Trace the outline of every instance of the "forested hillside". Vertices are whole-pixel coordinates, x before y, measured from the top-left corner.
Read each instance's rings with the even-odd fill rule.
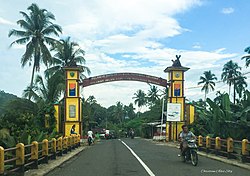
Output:
[[[14,99],[15,99],[19,98],[17,96],[12,94],[6,93],[4,91],[0,90],[0,117],[4,110],[4,108],[6,104],[7,103]]]

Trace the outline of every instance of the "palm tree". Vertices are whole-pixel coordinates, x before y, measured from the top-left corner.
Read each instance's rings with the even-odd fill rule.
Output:
[[[237,70],[241,70],[241,67],[236,63],[235,63],[231,60],[225,64],[222,70],[223,71],[221,75],[221,77],[222,81],[227,83],[229,86],[229,95],[230,97],[230,92],[232,84],[233,85],[235,85],[235,81],[236,78],[241,75],[241,72]],[[233,101],[235,105],[235,96],[236,92],[235,90],[235,86],[234,87],[234,97]]]
[[[159,100],[160,99],[158,93],[159,91],[155,85],[151,86],[150,84],[150,90],[148,92],[147,98],[149,103],[150,103],[151,106],[155,104],[157,100]]]
[[[217,77],[209,70],[210,71],[206,71],[202,74],[204,74],[204,76],[200,76],[200,80],[202,81],[198,82],[198,85],[203,84],[203,86],[201,90],[204,91],[205,91],[205,102],[206,100],[206,96],[209,92],[210,90],[214,91],[214,88],[215,84],[214,80],[217,80]]]
[[[238,93],[240,100],[242,98],[242,94],[245,90],[246,86],[247,88],[247,84],[245,80],[246,79],[248,79],[246,77],[241,75],[242,76],[237,77],[237,79],[235,81],[235,87],[237,93]]]
[[[92,95],[88,97],[86,101],[91,105],[95,103],[97,103],[96,98]]]
[[[43,63],[47,66],[51,64],[51,60],[52,58],[49,50],[47,45],[53,45],[57,41],[49,36],[54,35],[58,36],[62,31],[60,26],[52,23],[51,20],[55,20],[55,16],[51,13],[44,9],[40,9],[37,5],[33,3],[27,8],[31,12],[28,14],[21,11],[21,13],[24,19],[18,20],[17,23],[24,30],[18,30],[14,29],[10,30],[8,37],[9,36],[16,36],[20,38],[12,42],[10,46],[14,44],[26,44],[26,50],[21,59],[21,63],[23,68],[28,62],[29,65],[33,65],[31,81],[29,88],[33,88],[33,83],[34,75],[35,71],[40,71],[40,64]]]
[[[140,111],[142,106],[146,105],[147,101],[146,99],[146,95],[142,90],[138,90],[135,94],[134,92],[135,97],[131,97],[136,100],[133,102],[138,105],[139,109],[139,113]]]
[[[46,77],[45,80],[39,75],[37,75],[35,79],[33,89],[30,89],[29,85],[28,88],[24,91],[23,96],[32,98],[37,104],[39,108],[39,117],[37,121],[38,124],[43,126],[45,122],[45,118],[43,117],[48,114],[50,118],[48,119],[49,127],[48,129],[51,133],[54,128],[55,123],[54,110],[54,103],[59,101],[60,96],[61,94],[64,90],[64,86],[63,84],[59,82],[59,80],[56,75],[54,75],[50,77]]]
[[[37,75],[34,83],[34,87],[35,88],[31,89],[29,87],[25,90],[24,91],[23,96],[26,97],[31,97],[35,102],[39,103],[50,104],[58,101],[62,92],[64,91],[64,85],[61,83],[60,82],[56,74],[50,77],[45,77],[46,81],[45,83],[42,77],[43,76]]]
[[[86,62],[84,57],[85,53],[76,42],[72,42],[70,41],[70,37],[65,38],[67,39],[62,39],[53,46],[51,50],[56,52],[56,54],[54,55],[52,64],[53,66],[49,68],[44,72],[47,74],[56,74],[63,75],[64,77],[64,72],[63,67],[77,66],[78,63],[79,64],[85,64],[85,62]],[[88,73],[86,74],[90,74],[90,71],[88,67],[82,65],[78,65],[81,69],[81,73],[86,72]],[[81,74],[79,78],[83,79],[87,77],[83,74]]]
[[[250,55],[249,55],[243,57],[240,59],[245,59],[246,61],[246,66],[247,68],[250,64]],[[248,53],[249,54],[250,54],[250,47],[247,47],[244,51]]]
[[[125,104],[123,109],[124,109],[125,116],[130,119],[136,118],[135,117],[135,111],[134,113],[135,107],[134,109],[133,103],[130,103],[127,107]]]

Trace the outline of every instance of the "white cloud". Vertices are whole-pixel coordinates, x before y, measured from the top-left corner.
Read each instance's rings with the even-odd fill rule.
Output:
[[[167,74],[163,72],[165,68],[172,65],[171,59],[175,59],[175,54],[182,54],[181,61],[182,65],[192,68],[186,72],[185,81],[185,87],[196,86],[200,76],[206,70],[211,70],[219,78],[220,71],[226,59],[232,59],[237,57],[238,53],[232,53],[223,48],[211,51],[204,50],[198,42],[193,46],[194,50],[184,50],[171,48],[158,41],[168,38],[173,38],[189,30],[184,28],[175,17],[176,14],[184,13],[194,7],[201,5],[201,1],[197,0],[156,0],[152,1],[140,0],[101,0],[103,1],[95,0],[88,1],[84,0],[73,0],[71,5],[72,9],[68,7],[69,3],[62,0],[57,0],[56,4],[51,1],[43,1],[40,7],[44,8],[49,7],[48,9],[56,15],[57,21],[56,23],[62,25],[64,34],[71,36],[72,40],[77,41],[86,52],[86,64],[91,70],[91,76],[119,72],[133,72],[147,74],[167,78]],[[147,84],[135,82],[115,82],[97,85],[84,88],[83,92],[84,96],[93,95],[96,97],[98,102],[107,107],[120,101],[126,104],[134,101],[132,98],[134,94],[139,88],[147,92],[149,87]],[[12,75],[10,78],[3,74],[0,76],[5,78],[0,83],[6,85],[1,89],[8,90],[12,90],[17,89],[19,94],[28,84],[30,79],[31,71],[21,70],[19,58],[17,65],[19,68],[17,72],[18,78]],[[204,94],[198,89],[191,89],[186,92],[187,97],[191,99],[202,98]],[[23,54],[20,50],[16,50],[12,49],[9,55],[17,51]],[[21,10],[25,10],[25,8],[17,8]]]
[[[0,24],[7,25],[16,25],[10,21],[7,20],[1,17],[0,18]]]
[[[221,11],[221,13],[226,14],[230,14],[234,12],[234,9],[231,7],[227,8],[223,8]]]
[[[194,43],[192,47],[192,48],[197,49],[201,49],[202,48],[201,44],[197,42],[198,43]]]
[[[79,36],[83,36],[88,38],[92,37],[96,39],[104,38],[108,36],[126,32],[143,39],[148,38],[157,37],[155,38],[164,37],[169,37],[177,35],[185,31],[172,16],[178,13],[187,11],[192,7],[200,5],[202,3],[198,0],[192,0],[188,1],[184,0],[177,0],[174,2],[171,0],[157,0],[153,1],[135,0],[121,1],[123,0],[106,0],[100,1],[95,0],[91,1],[79,2],[78,8],[82,10],[72,12],[71,14],[76,21],[73,23],[69,21],[65,28],[66,33],[74,33]],[[81,30],[82,32],[81,34],[76,31]]]

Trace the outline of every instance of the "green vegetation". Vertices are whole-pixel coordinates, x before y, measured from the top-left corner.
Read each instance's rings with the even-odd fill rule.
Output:
[[[196,120],[191,126],[196,134],[199,134],[204,136],[209,135],[212,137],[216,137],[218,136],[222,138],[226,138],[231,137],[234,139],[242,140],[244,138],[250,139],[250,92],[247,90],[244,95],[244,98],[236,105],[231,102],[227,93],[221,95],[213,100],[207,98],[207,103],[210,107],[205,107],[204,104],[197,103],[193,102],[196,108]]]
[[[244,138],[250,139],[250,92],[246,89],[247,85],[246,81],[246,77],[240,72],[241,68],[238,64],[231,60],[223,66],[221,77],[222,81],[229,85],[229,92],[225,93],[217,92],[217,96],[212,100],[209,98],[205,99],[206,101],[201,100],[197,102],[192,102],[196,110],[196,118],[195,122],[191,126],[196,134],[200,134],[204,136],[209,135],[213,137],[218,136],[222,138],[226,138],[231,137],[235,139],[241,140]],[[206,76],[200,79],[203,80],[197,84],[205,83],[202,90],[206,91],[205,82],[208,86],[209,82],[205,79]],[[211,81],[215,75],[205,71],[204,74],[209,74],[211,79],[206,79]],[[233,102],[230,101],[231,90],[231,86],[233,86]],[[250,66],[249,65],[249,58],[245,56],[246,60],[246,67]],[[210,82],[212,86],[211,88],[215,86],[215,82]]]
[[[93,128],[106,128],[115,130],[117,134],[125,135],[121,133],[127,131],[131,128],[134,129],[137,135],[145,136],[145,132],[143,128],[144,124],[151,122],[160,121],[161,117],[161,110],[162,104],[161,106],[162,99],[159,98],[159,92],[155,86],[150,86],[147,96],[142,90],[138,90],[134,95],[143,95],[141,99],[139,97],[135,98],[135,103],[140,102],[138,106],[142,104],[149,107],[149,110],[143,113],[139,112],[135,113],[135,108],[131,102],[128,106],[124,105],[120,102],[117,102],[116,105],[113,105],[107,108],[101,107],[97,102],[94,96],[90,96],[87,100],[84,101],[83,106],[83,113],[84,129]]]
[[[7,93],[6,93],[2,90],[0,90],[0,114],[3,114],[4,112],[5,107],[4,109],[5,104],[9,102],[14,99],[19,98],[17,96]]]
[[[214,88],[215,84],[214,80],[217,80],[217,76],[216,78],[215,74],[211,73],[210,69],[209,71],[206,71],[202,74],[204,74],[204,76],[200,76],[200,80],[202,81],[198,82],[198,85],[203,84],[203,86],[201,90],[204,91],[205,91],[205,99],[206,101],[206,96],[209,92],[210,90],[214,91]]]

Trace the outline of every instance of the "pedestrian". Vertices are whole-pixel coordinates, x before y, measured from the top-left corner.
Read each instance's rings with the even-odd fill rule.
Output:
[[[71,127],[70,134],[70,135],[74,134],[78,134],[75,132],[75,124]]]

